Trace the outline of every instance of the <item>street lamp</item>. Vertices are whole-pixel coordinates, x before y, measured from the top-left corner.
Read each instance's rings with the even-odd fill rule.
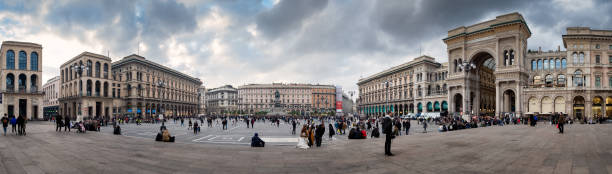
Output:
[[[81,87],[82,87],[82,81],[80,79],[82,77],[82,73],[89,70],[89,67],[85,65],[81,64],[77,65],[75,65],[71,66],[71,69],[75,71],[79,75],[79,80],[81,84]],[[78,110],[78,115],[81,115],[81,103],[79,103]],[[82,88],[80,88],[79,89],[79,95],[82,96]],[[81,120],[79,119],[77,118],[77,120]],[[76,107],[75,109],[77,109]]]
[[[465,85],[463,98],[466,104],[465,108],[468,108],[470,111],[470,113],[472,109],[470,107],[470,100],[471,96],[469,96],[468,90],[469,86],[468,88],[469,83],[468,82],[468,78],[469,72],[474,70],[477,68],[475,64],[471,62],[464,61],[458,65],[459,68],[465,72],[464,83]],[[463,119],[470,121],[470,116],[468,112],[466,111],[464,111]]]
[[[158,92],[159,90],[158,95],[159,102],[158,106],[160,114],[163,114],[161,110],[161,106],[160,106],[162,102],[162,96],[163,98],[162,90],[163,92],[162,88],[166,86],[166,83],[161,80],[158,80],[157,82]],[[164,116],[165,118],[165,115]]]
[[[389,99],[390,95],[389,91],[389,87],[393,85],[393,82],[392,82],[388,80],[387,80],[382,84],[384,84],[387,90],[387,95],[384,97],[386,97],[385,112],[388,110],[390,109],[389,106]],[[385,114],[387,113],[383,113]]]

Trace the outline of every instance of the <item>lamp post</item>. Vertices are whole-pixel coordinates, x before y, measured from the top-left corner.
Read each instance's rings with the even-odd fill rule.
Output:
[[[85,65],[81,64],[77,65],[74,65],[70,68],[73,70],[79,75],[79,81],[81,88],[79,88],[79,96],[82,96],[82,85],[83,85],[81,80],[80,80],[84,71],[88,71],[89,69],[89,67]],[[79,103],[78,107],[74,109],[76,109],[78,108],[77,116],[80,115],[81,109],[81,103]],[[77,120],[81,120],[79,119],[77,118]]]
[[[355,93],[355,91],[350,91],[348,92],[351,98],[350,97],[351,103],[352,101],[354,105],[355,103],[353,101],[353,96]]]
[[[470,100],[471,96],[469,96],[469,92],[468,91],[469,86],[468,80],[469,72],[474,70],[477,68],[475,64],[471,62],[469,62],[465,61],[458,65],[460,69],[461,69],[465,72],[464,83],[465,85],[463,98],[465,102],[463,103],[467,104],[463,107],[468,109],[464,110],[463,119],[469,121],[470,121],[470,116],[468,112],[465,110],[472,110],[470,107]]]
[[[383,113],[383,115],[387,113],[385,112],[390,109],[389,106],[389,96],[390,98],[389,88],[392,84],[393,86],[393,82],[392,82],[388,80],[387,80],[382,84],[384,84],[387,90],[387,95],[385,96],[386,100],[385,108],[384,109],[386,110],[382,111],[386,113]]]
[[[156,112],[160,112],[158,113],[163,114],[161,110],[161,106],[160,106],[162,102],[162,97],[165,96],[161,93],[163,92],[162,88],[166,86],[166,83],[161,80],[158,80],[157,82],[158,92],[159,90],[158,95],[159,101],[158,105],[159,111]],[[164,116],[165,118],[165,115]]]

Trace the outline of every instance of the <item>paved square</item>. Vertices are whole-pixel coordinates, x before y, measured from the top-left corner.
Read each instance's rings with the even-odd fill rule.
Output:
[[[192,142],[195,141],[225,141],[232,142],[241,139],[233,134],[216,133],[194,136],[188,141],[173,143],[156,142],[151,138],[132,136],[118,136],[103,132],[90,132],[83,134],[72,132],[55,132],[52,123],[32,122],[28,126],[28,136],[0,136],[0,174],[9,173],[612,173],[612,138],[612,125],[567,125],[565,134],[558,134],[553,125],[541,123],[536,128],[523,125],[498,126],[441,133],[417,133],[406,136],[400,136],[393,140],[392,152],[397,156],[387,157],[383,155],[384,139],[346,140],[339,140],[320,148],[298,149],[293,146],[267,146],[263,148],[253,148],[243,145],[231,145],[224,143]],[[141,132],[133,135],[148,135]]]

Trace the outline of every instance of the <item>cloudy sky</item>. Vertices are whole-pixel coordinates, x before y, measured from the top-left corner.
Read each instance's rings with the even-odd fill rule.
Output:
[[[562,44],[561,36],[569,26],[586,26],[596,29],[612,29],[612,3],[607,0],[534,0],[495,1],[485,0],[294,0],[111,0],[0,0],[0,41],[13,40],[39,43],[43,45],[43,81],[59,75],[59,65],[84,51],[110,55],[114,61],[137,52],[149,59],[201,79],[207,88],[216,87],[226,84],[237,85],[252,83],[290,82],[330,84],[341,85],[346,91],[357,89],[356,83],[360,77],[364,77],[410,60],[422,54],[430,55],[442,62],[447,62],[446,48],[441,39],[445,37],[448,30],[463,25],[471,25],[505,13],[518,12],[524,16],[533,34],[529,41],[529,49],[537,49],[540,45],[544,50],[555,49]]]

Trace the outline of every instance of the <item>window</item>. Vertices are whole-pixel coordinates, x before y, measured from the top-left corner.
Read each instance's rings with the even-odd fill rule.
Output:
[[[575,71],[573,79],[574,85],[575,86],[576,86],[580,87],[584,85],[583,82],[583,78],[581,70],[576,70],[578,71]]]
[[[101,66],[100,68],[101,64],[98,62],[96,62],[95,67],[95,77],[100,78],[100,72]]]
[[[574,64],[578,64],[578,58],[577,53],[574,52],[572,55],[573,59],[573,62]]]
[[[19,69],[22,70],[26,70],[27,62],[27,55],[25,51],[20,51],[19,54]]]
[[[561,64],[562,69],[566,69],[566,64],[567,66],[566,60],[567,59],[563,58],[562,57]]]
[[[555,59],[556,64],[555,68],[557,69],[561,69],[561,60],[557,58],[558,59]]]
[[[554,59],[550,58],[552,59],[548,59],[550,60],[549,66],[549,69],[554,70],[555,68],[555,63]]]
[[[542,83],[542,81],[541,76],[534,76],[533,79],[533,83],[534,85],[538,85]]]
[[[600,49],[600,45],[598,44],[596,44],[595,47],[596,49]]]
[[[534,70],[537,70],[537,65],[536,60],[532,60],[531,62],[531,66],[532,68],[530,69]]]
[[[609,64],[612,64],[612,56],[609,56]]]
[[[86,70],[87,68],[87,76],[90,77],[92,76],[92,63],[89,59],[87,62],[86,68],[87,66]]]
[[[584,53],[581,52],[579,55],[580,60],[580,64],[583,64],[584,63],[584,59],[585,57]]]
[[[504,60],[503,65],[506,66],[508,65],[509,56],[509,52],[506,50],[504,50]]]
[[[553,81],[553,76],[549,74],[550,75],[546,75],[545,80],[545,82],[547,87],[552,87]]]
[[[510,60],[509,65],[513,65],[514,63],[514,51],[512,50],[510,50]]]
[[[558,74],[557,81],[557,86],[563,87],[564,85],[565,87],[565,75],[561,74],[559,76]]]
[[[595,62],[596,64],[600,64],[601,63],[600,59],[600,55],[596,55],[595,58]]]
[[[598,74],[595,78],[595,86],[597,87],[601,87],[601,78]]]
[[[609,87],[611,87],[612,89],[612,76],[609,76]]]
[[[38,54],[36,52],[32,52],[30,58],[31,59],[30,62],[31,66],[30,70],[34,71],[38,71]]]
[[[8,50],[6,56],[6,69],[15,69],[15,54],[13,50]]]
[[[543,66],[544,71],[545,70],[549,68],[549,61],[546,59],[544,59]]]
[[[612,45],[609,45],[609,49],[612,50]]]
[[[541,70],[543,69],[542,60],[540,59],[538,59],[538,69]]]

